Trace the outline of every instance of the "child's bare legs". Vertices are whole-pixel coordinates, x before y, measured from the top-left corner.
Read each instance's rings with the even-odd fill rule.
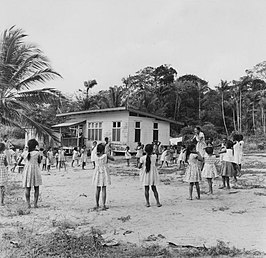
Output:
[[[160,168],[162,168],[164,163],[164,161],[162,161]]]
[[[195,182],[196,189],[197,191],[197,195],[198,195],[197,199],[200,199],[200,189],[199,182]]]
[[[86,162],[82,162],[82,168],[84,171],[86,163]]]
[[[229,177],[227,175],[225,178],[226,181],[227,189],[230,189]]]
[[[34,195],[34,207],[37,208],[38,208],[37,203],[38,203],[39,193],[39,186],[34,186],[34,192],[35,190]]]
[[[30,195],[31,187],[26,187],[25,190],[25,195],[28,206],[28,208],[31,208],[30,201]]]
[[[159,201],[159,195],[155,185],[152,185],[151,187],[154,194],[155,200],[156,198],[157,206],[160,207],[162,206],[160,202]]]
[[[107,209],[106,202],[106,186],[102,186],[102,197],[103,209]]]
[[[136,167],[140,166],[139,165],[140,158],[137,158],[137,163]]]
[[[127,161],[127,166],[130,166],[130,163],[128,158]]]
[[[74,163],[75,160],[72,160],[71,166],[73,167]]]
[[[192,200],[193,187],[194,183],[192,182],[190,182],[189,189],[189,199]]]
[[[4,202],[5,190],[5,186],[0,186],[0,190],[1,200],[1,204],[0,205],[3,206],[4,206]]]
[[[209,193],[212,194],[213,194],[212,182],[212,178],[207,178],[208,183],[209,187]]]
[[[222,176],[223,188],[227,187],[226,186],[226,176]]]
[[[150,207],[149,196],[149,186],[147,186],[149,185],[145,186],[145,195],[146,203],[146,207]]]
[[[93,169],[95,169],[95,161],[91,162],[93,163]]]
[[[96,191],[96,197],[95,195],[96,199],[96,207],[94,208],[98,209],[99,207],[99,200],[100,196],[101,188],[100,186],[97,186]]]

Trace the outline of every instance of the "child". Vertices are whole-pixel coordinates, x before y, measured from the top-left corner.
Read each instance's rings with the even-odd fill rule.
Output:
[[[91,161],[93,164],[93,169],[95,169],[95,160],[97,156],[97,142],[95,141],[94,140],[91,152]]]
[[[114,158],[108,154],[105,153],[105,147],[102,143],[97,146],[97,155],[95,159],[95,168],[93,177],[92,182],[96,187],[96,207],[93,209],[97,211],[99,207],[99,203],[100,193],[102,189],[102,194],[103,210],[107,210],[106,203],[106,186],[111,184],[111,180],[109,170],[107,165],[107,161],[108,159],[114,161]]]
[[[197,192],[197,199],[200,199],[200,189],[199,182],[201,179],[201,175],[200,171],[201,165],[200,167],[199,161],[202,161],[203,159],[199,152],[196,152],[196,145],[194,144],[192,144],[188,146],[186,153],[186,161],[188,164],[188,166],[186,170],[184,181],[188,182],[190,183],[189,188],[189,200],[192,200],[192,196],[193,188],[194,184],[195,184]]]
[[[239,172],[241,171],[241,167],[243,154],[243,149],[244,145],[243,136],[241,133],[239,136],[239,146],[240,144],[239,149],[239,170],[240,170]],[[240,175],[239,176],[242,174],[240,172]]]
[[[75,160],[77,162],[77,166],[79,166],[79,156],[78,158],[79,154],[77,147],[74,147],[73,153],[72,156],[72,162],[71,166],[73,167],[74,165]]]
[[[202,172],[202,177],[207,179],[209,187],[209,191],[208,194],[213,194],[212,181],[216,176],[217,178],[217,170],[215,165],[217,162],[215,155],[213,155],[213,147],[206,147],[205,150],[206,154],[204,156],[204,166]]]
[[[39,153],[40,152],[36,150],[37,145],[38,147],[38,142],[34,139],[32,139],[28,141],[28,148],[27,157],[23,156],[25,160],[25,167],[24,167],[22,184],[25,189],[26,189],[25,193],[26,199],[28,206],[28,208],[31,208],[30,201],[30,192],[32,187],[34,187],[34,207],[38,209],[37,202],[38,204],[39,190],[39,186],[42,185],[42,179],[39,165],[41,162],[41,158]]]
[[[59,156],[58,149],[55,154],[56,168],[58,168],[59,162]]]
[[[164,147],[164,149],[161,156],[160,161],[161,159],[161,166],[160,167],[161,169],[164,163],[164,161],[167,165],[168,168],[168,160],[167,162],[168,158],[167,160],[168,151],[167,147]]]
[[[0,205],[4,207],[5,186],[6,187],[8,176],[8,170],[7,168],[8,164],[6,154],[4,153],[5,149],[5,145],[4,143],[0,143],[0,191],[1,201]]]
[[[65,172],[66,170],[66,165],[65,150],[64,152],[62,145],[59,149],[58,154],[59,170],[60,172],[60,169],[64,167]]]
[[[47,167],[47,151],[45,150],[44,149],[41,163],[42,167],[41,165],[42,168],[42,171],[46,171]]]
[[[53,152],[51,146],[48,150],[47,155],[47,162],[46,167],[47,165],[47,171],[49,172],[51,168],[51,166],[53,163]]]
[[[125,157],[127,161],[127,165],[129,168],[130,164],[131,155],[129,151],[130,149],[128,145],[126,148],[125,155]]]
[[[233,153],[233,142],[229,140],[228,140],[226,144],[226,149],[225,151],[221,151],[220,153],[224,153],[223,158],[223,160],[221,166],[221,172],[223,184],[223,186],[219,188],[221,189],[225,189],[224,188],[230,189],[229,178],[233,176],[235,172],[233,165],[234,158]]]
[[[186,153],[186,147],[187,146],[183,145],[182,144],[179,156],[177,162],[179,165],[179,169],[181,169],[183,165],[183,167],[185,167]]]
[[[174,146],[173,149],[173,163],[176,164],[177,162],[177,155],[178,157],[177,153],[178,154],[177,150],[177,146]]]
[[[233,154],[234,158],[233,161],[234,172],[233,176],[236,183],[237,181],[237,175],[239,175],[240,170],[239,166],[240,162],[240,144],[239,135],[237,134],[236,133],[233,137]]]
[[[159,195],[156,186],[159,182],[159,174],[156,167],[156,161],[157,157],[156,154],[153,154],[153,145],[148,143],[145,147],[145,149],[146,155],[140,158],[140,163],[139,168],[143,168],[140,174],[140,180],[145,189],[146,207],[150,207],[149,196],[149,187],[150,185],[157,203],[157,207],[161,207],[162,206],[160,202],[159,201]]]
[[[81,150],[81,156],[80,160],[81,158],[82,169],[85,170],[85,168],[87,160],[87,150],[85,144]]]
[[[142,146],[141,142],[138,142],[137,148],[136,149],[137,153],[136,154],[137,162],[136,167],[139,167],[139,163],[140,159],[143,155],[143,144]]]

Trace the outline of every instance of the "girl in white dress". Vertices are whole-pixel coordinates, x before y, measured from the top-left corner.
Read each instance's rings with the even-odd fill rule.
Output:
[[[150,207],[149,196],[149,189],[150,185],[153,192],[157,203],[157,207],[161,207],[162,206],[159,200],[159,195],[156,187],[159,183],[159,174],[156,167],[156,161],[157,157],[156,154],[153,154],[153,145],[148,143],[145,147],[145,149],[146,155],[140,158],[140,163],[139,168],[143,168],[142,169],[140,173],[140,180],[145,189],[146,207]]]
[[[100,193],[102,189],[102,196],[103,210],[107,210],[106,201],[106,186],[111,184],[111,181],[110,174],[107,162],[108,159],[114,161],[114,158],[105,152],[105,147],[102,143],[97,146],[97,155],[95,159],[95,168],[93,177],[92,182],[93,185],[96,186],[96,205],[94,209],[98,211],[99,205],[99,203]]]
[[[164,147],[164,149],[161,155],[160,161],[161,159],[161,164],[160,168],[162,168],[164,164],[165,161],[166,164],[168,168],[168,160],[167,155],[168,157],[168,151],[167,147]]]
[[[200,153],[196,151],[196,146],[193,144],[192,144],[187,147],[186,156],[186,162],[188,163],[188,167],[187,167],[184,179],[184,181],[189,183],[189,200],[192,200],[193,187],[195,183],[198,197],[196,198],[199,199],[200,199],[200,189],[199,182],[201,179],[201,166],[198,162],[203,160],[203,159]]]
[[[125,153],[125,157],[127,161],[127,166],[130,166],[130,161],[131,157],[129,145],[128,147],[127,145]]]
[[[182,164],[184,168],[185,165],[186,155],[186,147],[187,146],[183,145],[181,147],[180,153],[178,157],[177,164],[179,165],[179,169],[180,169],[182,168]]]
[[[82,169],[85,170],[85,168],[87,160],[87,150],[86,145],[84,145],[81,150],[80,153],[81,155],[80,160],[82,165]]]
[[[207,179],[209,187],[209,194],[213,194],[212,181],[212,180],[218,176],[217,172],[216,165],[218,162],[215,155],[213,155],[213,147],[206,147],[205,152],[206,150],[206,154],[204,156],[204,166],[202,172],[202,177]]]
[[[221,189],[225,189],[224,188],[230,189],[229,177],[231,177],[235,174],[235,170],[233,164],[234,160],[233,149],[233,142],[229,140],[228,140],[226,144],[226,150],[219,153],[224,153],[223,158],[223,160],[221,166],[221,172],[223,184],[223,186],[219,188]]]
[[[196,127],[194,130],[195,134],[193,138],[193,140],[195,140],[197,142],[196,147],[196,151],[200,153],[201,156],[203,156],[205,152],[204,148],[206,147],[205,138],[204,133],[202,132],[200,127]]]
[[[240,150],[239,151],[239,169],[241,170],[242,159],[243,155],[243,149],[244,145],[243,136],[244,135],[240,134],[239,137]],[[240,174],[241,176],[241,173]]]
[[[141,142],[140,143],[139,141],[136,149],[137,153],[136,154],[137,162],[136,167],[139,167],[140,158],[143,156],[143,144],[142,146]]]
[[[5,145],[4,143],[0,143],[0,191],[1,201],[0,205],[3,206],[4,204],[5,188],[7,183],[8,177],[8,172],[7,165],[8,167],[7,157],[4,151],[5,151]]]
[[[35,208],[39,207],[37,206],[39,195],[39,186],[42,185],[42,179],[40,170],[41,156],[39,152],[36,148],[39,144],[38,143],[35,139],[32,139],[28,141],[28,152],[21,158],[23,159],[24,157],[25,162],[25,166],[23,171],[23,175],[22,185],[25,189],[25,195],[27,203],[29,208],[31,207],[30,202],[30,192],[32,187],[34,187],[34,206]]]
[[[91,155],[91,161],[93,164],[93,169],[95,169],[95,160],[97,156],[97,143],[98,142],[94,141],[92,146]]]
[[[71,166],[73,167],[74,165],[75,160],[77,162],[77,166],[79,166],[79,154],[78,149],[79,148],[75,147],[74,148],[72,156],[72,162]]]

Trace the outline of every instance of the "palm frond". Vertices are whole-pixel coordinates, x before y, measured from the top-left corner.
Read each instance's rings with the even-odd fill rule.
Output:
[[[33,84],[37,82],[44,83],[49,80],[51,80],[57,77],[61,77],[62,79],[62,76],[58,73],[54,71],[50,68],[45,68],[47,69],[37,71],[33,74],[31,75],[27,78],[18,83],[16,87],[22,89],[20,88],[26,87],[24,88],[29,89],[31,84]]]
[[[42,103],[48,103],[46,104],[55,103],[61,104],[61,101],[65,99],[65,98],[61,93],[60,91],[53,88],[42,88],[44,89],[40,89],[25,91],[17,93],[16,99],[22,102],[25,102],[31,105]]]

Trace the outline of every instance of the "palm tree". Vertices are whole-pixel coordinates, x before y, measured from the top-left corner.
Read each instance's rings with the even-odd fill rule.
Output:
[[[23,42],[26,36],[21,29],[15,29],[14,26],[2,33],[0,41],[0,123],[4,125],[15,126],[21,128],[35,128],[37,135],[44,136],[50,136],[54,139],[58,139],[57,138],[51,129],[34,121],[28,114],[32,111],[36,104],[43,103],[51,103],[60,102],[61,95],[59,91],[52,88],[48,88],[33,90],[29,90],[31,86],[37,83],[44,83],[57,77],[62,77],[52,69],[47,58],[42,54],[44,53],[33,44],[27,44]]]
[[[221,96],[221,102],[222,116],[225,129],[226,133],[227,137],[228,135],[228,131],[225,119],[224,101],[224,96],[225,92],[228,88],[228,82],[226,81],[221,80],[220,87],[218,87],[219,92],[220,90]]]

